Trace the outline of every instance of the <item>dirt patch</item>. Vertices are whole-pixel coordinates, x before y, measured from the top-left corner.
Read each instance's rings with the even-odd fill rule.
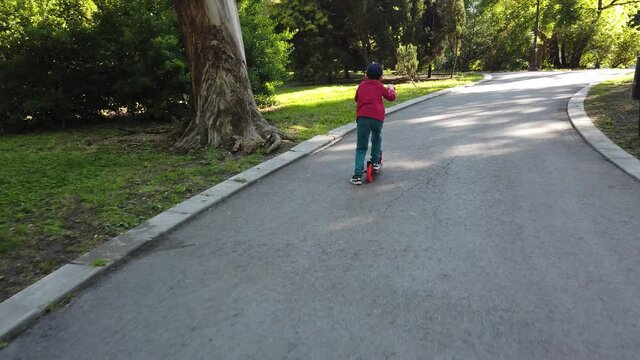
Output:
[[[61,265],[69,262],[85,251],[105,241],[109,237],[100,233],[100,224],[97,222],[95,212],[84,204],[78,199],[74,199],[69,208],[65,210],[63,215],[64,228],[69,232],[63,235],[46,236],[41,233],[34,232],[29,244],[20,247],[0,257],[0,301],[4,300],[50,273]]]

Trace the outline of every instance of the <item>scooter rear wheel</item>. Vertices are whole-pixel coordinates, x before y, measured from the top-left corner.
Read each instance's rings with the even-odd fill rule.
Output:
[[[369,183],[371,183],[373,179],[373,165],[370,160],[369,162],[368,160],[367,165],[366,171],[367,181]]]

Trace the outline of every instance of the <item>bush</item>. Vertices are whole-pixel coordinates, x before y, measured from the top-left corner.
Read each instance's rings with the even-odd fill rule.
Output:
[[[397,50],[397,61],[396,70],[399,74],[408,76],[410,79],[415,80],[417,76],[418,69],[417,48],[416,46],[411,44],[405,45],[400,44]]]
[[[1,11],[14,11],[18,13],[17,21],[3,23],[14,36],[3,38],[0,46],[3,55],[0,59],[0,133],[36,125],[54,126],[59,125],[64,126],[67,121],[72,121],[79,117],[90,117],[96,114],[95,109],[104,105],[98,86],[104,79],[96,67],[97,41],[90,28],[92,9],[86,6],[86,1],[67,1],[61,3],[51,2],[51,8],[29,8],[18,3],[13,7],[2,7]],[[29,17],[29,10],[39,10],[45,15],[35,16]],[[6,12],[1,18],[8,19]]]
[[[128,113],[161,120],[179,119],[188,113],[188,107],[185,100],[190,91],[189,66],[180,41],[180,32],[174,8],[169,1],[96,0],[99,9],[98,22],[95,31],[100,42],[100,65],[109,75],[107,95],[111,104],[111,110],[127,109]]]
[[[12,6],[0,6],[0,19],[12,35],[0,39],[0,46],[3,55],[0,59],[0,132],[39,126],[51,127],[98,118],[103,110],[116,110],[127,109],[129,113],[140,114],[157,119],[170,119],[187,113],[185,97],[189,90],[188,69],[179,40],[179,32],[174,11],[169,2],[109,0],[68,0],[43,3],[35,2],[28,6],[18,1]],[[17,12],[20,16],[10,15]]]
[[[287,76],[287,67],[291,46],[288,41],[294,36],[290,32],[275,33],[276,24],[266,15],[266,6],[264,0],[244,0],[239,5],[239,12],[249,76],[252,86],[252,90],[259,106],[272,104],[275,85],[285,80]]]

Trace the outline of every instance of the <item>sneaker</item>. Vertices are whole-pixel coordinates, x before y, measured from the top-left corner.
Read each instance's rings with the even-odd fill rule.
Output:
[[[350,179],[350,183],[356,185],[361,185],[362,183],[362,177],[357,175],[355,175]]]
[[[375,163],[371,166],[373,166],[373,169],[374,173],[378,173],[380,171],[381,167],[382,164],[380,163]]]

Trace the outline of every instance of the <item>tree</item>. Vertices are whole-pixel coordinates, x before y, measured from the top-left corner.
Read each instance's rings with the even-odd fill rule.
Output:
[[[554,31],[557,35],[559,40],[559,53],[560,63],[571,68],[577,68],[581,66],[583,57],[589,49],[591,44],[598,35],[600,29],[607,28],[602,26],[602,21],[608,22],[614,19],[623,19],[627,21],[637,12],[640,1],[598,0],[595,8],[592,0],[556,0],[556,15]],[[613,11],[615,17],[606,16]]]
[[[421,21],[419,35],[418,57],[421,62],[429,67],[427,75],[431,79],[433,65],[436,59],[443,54],[446,38],[444,28],[443,11],[438,7],[438,3],[434,0],[425,0],[425,9]]]
[[[532,41],[531,31],[535,17],[534,9],[529,2],[523,2],[519,0],[502,0],[498,1],[476,0],[469,0],[469,25],[465,34],[461,54],[462,66],[476,69],[497,70],[523,70],[527,68]]]
[[[332,48],[333,26],[329,21],[329,14],[317,0],[281,0],[273,5],[272,11],[274,19],[278,25],[278,31],[293,31],[293,37],[290,41],[293,47],[290,58],[292,69],[296,78],[300,80],[315,80],[331,72],[333,64],[331,55],[336,52]]]
[[[231,147],[233,151],[251,152],[263,145],[267,144],[269,153],[280,145],[283,134],[263,118],[255,102],[248,75],[238,14],[234,0],[173,0],[183,34],[186,49],[191,67],[191,97],[190,101],[191,113],[185,128],[176,143],[176,149],[185,150],[206,146],[215,147]]]
[[[610,61],[608,65],[613,68],[622,67],[626,67],[635,62],[636,58],[640,52],[640,32],[632,28],[626,27],[622,31],[617,40],[613,51],[611,54]]]
[[[418,44],[421,30],[421,23],[425,8],[424,0],[404,0],[401,9],[404,9],[404,13],[402,17],[400,42],[403,44]]]
[[[403,45],[401,44],[398,48],[396,53],[397,57],[397,64],[396,69],[399,74],[406,75],[413,81],[416,79],[418,67],[419,64],[417,58],[417,49],[415,45],[407,44],[409,45]]]
[[[539,30],[539,24],[540,4],[540,0],[537,0],[536,5],[536,16],[534,30],[534,35],[532,48],[531,53],[529,68],[530,71],[537,71],[539,68],[537,62],[537,42]]]
[[[291,45],[288,41],[293,35],[287,31],[279,33],[275,32],[276,23],[268,16],[266,0],[244,0],[238,4],[239,15],[245,51],[247,67],[253,93],[258,105],[272,105],[275,101],[273,97],[275,86],[285,80],[287,76],[288,59],[291,49]]]
[[[455,72],[460,49],[460,45],[466,21],[466,11],[464,3],[464,0],[445,0],[444,5],[444,28],[454,58],[451,75],[451,79]]]

